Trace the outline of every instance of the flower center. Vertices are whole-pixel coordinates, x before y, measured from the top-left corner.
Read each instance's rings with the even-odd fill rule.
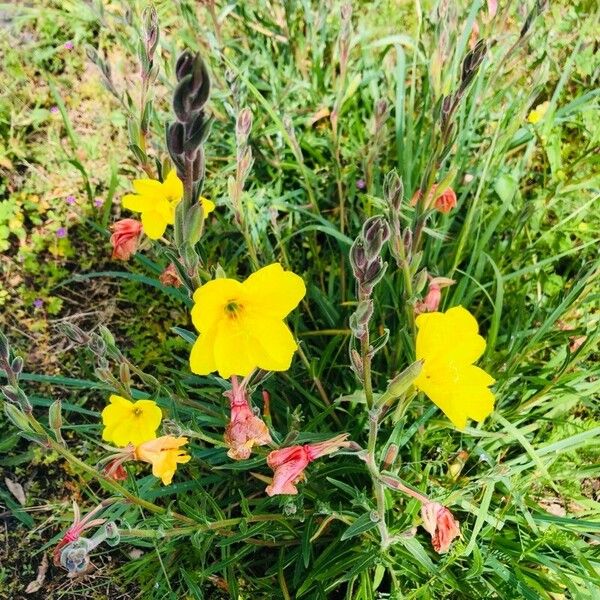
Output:
[[[227,316],[231,318],[235,318],[243,307],[234,299],[229,299],[225,305],[224,309]]]
[[[138,407],[133,409],[133,414],[135,417],[139,417],[143,415],[143,409]]]

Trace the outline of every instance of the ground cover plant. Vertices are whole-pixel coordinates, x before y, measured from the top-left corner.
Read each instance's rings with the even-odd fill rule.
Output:
[[[466,3],[208,2],[200,3],[65,2],[2,8],[5,95],[0,100],[2,292],[2,514],[6,541],[0,574],[2,597],[263,598],[596,598],[600,590],[598,535],[598,188],[597,8],[594,3]]]

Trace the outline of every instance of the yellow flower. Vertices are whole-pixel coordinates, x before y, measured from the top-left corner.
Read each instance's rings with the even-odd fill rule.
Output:
[[[168,225],[174,224],[176,208],[183,196],[184,191],[183,184],[173,168],[163,182],[151,179],[137,179],[132,182],[136,193],[123,196],[122,201],[123,207],[135,212],[140,212],[144,233],[151,239],[155,240],[161,238]],[[200,201],[204,209],[204,218],[215,209],[215,203],[201,196]]]
[[[489,386],[496,382],[488,373],[472,364],[484,353],[486,341],[478,334],[478,324],[474,317],[461,306],[450,309],[444,313],[434,312],[420,314],[416,320],[418,331],[416,343],[416,358],[423,361],[422,371],[414,382],[416,387],[427,395],[448,417],[456,427],[462,429],[466,426],[467,417],[481,422],[492,412],[494,404],[494,396]]]
[[[133,184],[136,194],[126,194],[122,200],[123,207],[135,212],[140,212],[144,232],[151,239],[159,239],[164,233],[168,225],[174,224],[175,208],[182,198],[183,194],[183,185],[173,168],[162,183],[158,180],[146,179],[133,180]]]
[[[242,283],[232,279],[223,278],[210,281],[197,290],[194,295],[195,304],[191,312],[192,320],[200,334],[191,351],[190,360],[191,370],[195,373],[205,375],[217,370],[222,377],[227,378],[233,375],[246,376],[255,368],[273,371],[284,371],[288,369],[297,346],[291,332],[283,320],[298,304],[305,294],[306,290],[303,280],[296,274],[283,270],[279,263],[274,263],[252,274]]]
[[[200,201],[202,205],[203,209],[203,216],[206,218],[210,213],[214,211],[215,207],[215,203],[210,200],[204,197],[200,197]]]
[[[147,441],[137,446],[135,450],[135,459],[152,464],[152,472],[154,476],[161,479],[164,485],[170,485],[178,464],[183,464],[188,462],[191,458],[185,451],[180,449],[188,441],[186,437],[181,437],[164,436]]]
[[[527,119],[530,124],[537,124],[543,117],[547,111],[549,106],[549,102],[547,101],[540,104],[534,109],[530,112]]]
[[[154,401],[146,399],[136,401],[135,403],[117,395],[111,395],[109,399],[110,404],[102,410],[102,420],[105,427],[102,434],[104,440],[113,443],[119,447],[124,447],[130,444],[137,445],[156,438],[156,431],[160,424],[162,417],[161,411]]]

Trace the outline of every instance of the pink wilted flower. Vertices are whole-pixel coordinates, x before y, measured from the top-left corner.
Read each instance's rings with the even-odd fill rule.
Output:
[[[434,208],[442,213],[448,213],[456,206],[457,202],[456,192],[450,187],[446,188],[442,194],[437,194],[437,184],[433,184],[429,192],[425,204],[425,209]],[[411,198],[410,205],[415,206],[423,196],[422,190],[417,189]]]
[[[164,285],[179,288],[182,284],[182,283],[176,268],[174,264],[170,263],[167,268],[163,271],[159,277],[159,281]]]
[[[349,434],[341,434],[323,442],[304,445],[297,445],[273,451],[267,456],[267,464],[274,472],[273,481],[266,489],[267,494],[271,496],[283,494],[294,495],[299,493],[295,485],[304,477],[304,470],[310,463],[318,458],[332,453],[342,448],[349,448],[353,443],[347,440]]]
[[[229,447],[228,456],[235,460],[249,459],[253,446],[269,445],[272,440],[266,424],[261,418],[254,414],[250,407],[244,384],[239,385],[235,376],[232,379],[232,389],[224,394],[230,399],[231,417],[224,434],[224,440]]]
[[[441,277],[434,278],[430,278],[428,291],[424,299],[415,304],[415,311],[416,315],[427,312],[435,312],[438,310],[441,300],[441,289],[452,285],[456,282],[452,279]]]
[[[460,536],[460,530],[458,522],[447,508],[436,502],[425,502],[421,508],[421,514],[423,521],[423,528],[432,536],[432,544],[436,552],[441,553],[447,552],[454,538]]]
[[[142,230],[142,224],[134,219],[124,219],[115,223],[112,227],[113,234],[110,239],[111,244],[113,248],[112,258],[120,260],[128,260],[137,250]]]
[[[449,212],[456,206],[457,202],[457,198],[456,194],[452,188],[448,187],[441,195],[437,196],[435,200],[434,207],[440,212],[445,214]]]
[[[106,519],[94,519],[92,518],[113,502],[110,500],[105,500],[96,507],[84,517],[82,519],[79,507],[76,502],[73,502],[73,511],[74,515],[72,524],[67,530],[53,551],[53,561],[56,566],[60,566],[61,551],[67,545],[78,540],[85,530],[100,526],[106,522]]]

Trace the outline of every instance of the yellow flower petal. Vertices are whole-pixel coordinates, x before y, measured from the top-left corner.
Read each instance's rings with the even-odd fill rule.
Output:
[[[179,202],[183,196],[184,190],[182,181],[178,177],[175,169],[172,169],[167,176],[162,184],[162,192],[163,196],[172,201]]]
[[[147,200],[142,196],[135,194],[128,194],[122,197],[122,205],[124,209],[130,210],[134,212],[142,212],[148,208]]]
[[[221,319],[226,317],[225,309],[228,302],[236,302],[239,304],[245,304],[245,297],[243,288],[241,283],[235,280],[227,278],[211,280],[195,291],[193,298],[195,304],[191,312],[192,321],[194,325],[199,332],[204,332],[211,328]]]
[[[199,335],[192,348],[190,356],[190,367],[192,372],[201,375],[207,375],[217,369],[214,354],[214,348],[216,333],[216,327],[213,328]]]
[[[285,317],[299,304],[306,292],[305,284],[301,277],[289,271],[284,271],[279,263],[274,263],[261,269],[249,276],[243,285],[254,307],[260,310],[262,314],[281,319]]]
[[[210,213],[214,211],[215,207],[215,203],[208,199],[204,197],[201,197],[200,200],[202,204],[204,217],[208,216]]]
[[[478,324],[474,317],[461,306],[450,309],[444,313],[434,312],[420,314],[415,321],[419,331],[416,346],[416,356],[418,360],[427,357],[430,361],[440,356],[451,356],[454,362],[472,363],[482,355],[486,346],[486,342],[478,333]]]
[[[291,332],[288,327],[283,321],[264,317],[252,317],[248,316],[245,324],[250,337],[254,357],[259,368],[270,371],[285,371],[289,369],[297,345]]]
[[[155,240],[160,238],[164,233],[168,224],[164,217],[161,213],[154,210],[145,210],[142,214],[141,219],[144,233],[151,239]]]
[[[137,179],[132,182],[135,192],[141,196],[147,196],[151,199],[153,198],[157,198],[162,196],[162,185],[160,181],[147,178],[145,179]]]
[[[238,326],[234,320],[222,320],[218,326],[215,340],[214,353],[216,365],[220,376],[224,378],[228,378],[233,375],[245,376],[258,366],[253,355],[253,349],[249,348],[248,339],[248,335],[244,328]]]

